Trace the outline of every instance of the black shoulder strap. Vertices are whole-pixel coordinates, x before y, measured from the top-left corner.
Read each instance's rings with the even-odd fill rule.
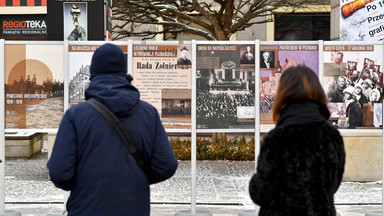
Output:
[[[86,102],[89,104],[103,116],[115,130],[116,130],[127,147],[129,152],[135,159],[139,167],[142,169],[144,168],[144,163],[136,147],[131,140],[125,128],[116,116],[105,106],[94,98],[89,98]]]

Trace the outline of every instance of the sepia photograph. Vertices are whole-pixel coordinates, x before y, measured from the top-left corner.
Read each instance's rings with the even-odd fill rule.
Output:
[[[164,118],[190,118],[191,116],[191,90],[189,89],[162,89],[162,102],[161,117]]]
[[[60,122],[60,117],[64,111],[64,80],[63,61],[57,61],[57,59],[63,59],[63,48],[59,46],[47,46],[43,45],[35,46],[23,45],[25,46],[8,45],[4,52],[9,56],[13,56],[6,61],[5,82],[5,124],[6,128],[34,129],[49,128],[57,128]],[[45,50],[44,54],[40,54],[42,49]],[[24,59],[19,57],[24,55]]]

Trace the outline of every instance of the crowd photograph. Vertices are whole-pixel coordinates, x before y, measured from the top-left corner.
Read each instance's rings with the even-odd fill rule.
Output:
[[[348,60],[344,66],[338,67],[333,64],[339,64],[342,62],[325,64],[325,68],[333,71],[334,76],[324,76],[324,82],[325,90],[330,103],[329,105],[332,115],[330,120],[336,127],[344,129],[354,129],[371,127],[376,128],[382,126],[382,121],[375,121],[377,115],[383,115],[380,113],[376,113],[375,110],[382,110],[383,80],[383,74],[380,70],[380,65],[374,63],[372,59],[364,57],[362,67],[358,67],[357,61]],[[336,61],[344,56],[341,54],[336,56],[340,56],[340,58],[334,59]]]

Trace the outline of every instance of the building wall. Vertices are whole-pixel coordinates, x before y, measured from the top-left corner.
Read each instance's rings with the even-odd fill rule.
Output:
[[[255,40],[257,39],[262,41],[266,41],[268,37],[266,36],[268,35],[267,28],[267,24],[265,23],[263,24],[257,24],[251,27],[244,30],[245,31],[240,31],[236,33],[236,40]],[[256,18],[256,20],[266,19],[265,18],[265,17],[261,18]]]
[[[331,0],[331,40],[339,40],[340,22],[340,0]]]

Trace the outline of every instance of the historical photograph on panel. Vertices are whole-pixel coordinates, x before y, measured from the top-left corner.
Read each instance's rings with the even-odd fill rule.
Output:
[[[317,44],[311,45],[297,45],[292,44],[290,45],[261,45],[260,58],[261,58],[260,67],[260,120],[260,124],[273,124],[272,115],[273,100],[280,81],[280,78],[286,69],[292,66],[305,65],[309,67],[317,74],[319,73],[319,53]],[[262,61],[267,62],[270,61],[270,64],[262,64]],[[270,60],[272,58],[277,60]]]
[[[271,51],[269,50],[267,51],[261,51],[260,54],[260,68],[267,69],[271,69],[275,68],[275,51]]]
[[[90,66],[93,53],[97,48],[99,46],[83,45],[80,46],[76,45],[69,45],[69,66],[68,64],[69,71],[68,75],[69,77],[69,106],[85,101],[85,91],[88,87],[90,83]]]
[[[251,57],[244,57],[245,53],[249,52],[253,54],[255,48],[253,44],[251,45],[197,45],[197,69],[196,74],[197,96],[197,129],[241,129],[254,128],[255,75],[254,64],[244,60]],[[243,63],[240,59],[243,57]]]
[[[191,115],[191,89],[162,89],[162,106],[161,117],[164,118],[189,118]]]
[[[86,41],[87,39],[87,3],[85,2],[65,2],[63,6],[64,13],[64,38],[65,40],[76,41]]]
[[[69,45],[68,50],[69,51],[68,55],[69,85],[68,83],[69,91],[69,106],[85,101],[85,91],[88,87],[91,81],[90,78],[90,67],[92,58],[94,51],[101,45],[94,45],[84,44],[82,45]],[[126,55],[127,52],[127,46],[119,46]]]
[[[64,111],[64,69],[63,45],[5,45],[5,55],[7,59],[5,63],[5,128],[32,129],[51,129],[58,128]]]
[[[143,44],[133,45],[132,74],[134,79],[132,83],[140,92],[140,98],[154,106],[158,111],[165,128],[180,129],[187,129],[191,128],[191,103],[192,73],[192,46],[183,44],[167,45],[159,43],[160,44]]]
[[[376,127],[380,127],[378,126],[382,125],[382,103],[376,103],[372,104],[374,105],[374,124]]]
[[[345,116],[339,117],[331,117],[330,122],[338,128],[347,129],[379,128],[383,125],[378,123],[375,111],[375,104],[382,102],[383,88],[383,74],[380,69],[382,66],[382,47],[375,45],[324,45],[324,71],[323,86],[328,98],[331,103],[342,103]]]
[[[240,45],[240,55],[241,53],[240,60],[240,64],[249,64],[254,65],[255,63],[255,46],[253,45]]]
[[[181,67],[185,67],[187,68],[191,67],[192,63],[191,61],[192,57],[191,46],[179,46],[178,48],[177,55],[178,57],[177,62],[177,66]]]

